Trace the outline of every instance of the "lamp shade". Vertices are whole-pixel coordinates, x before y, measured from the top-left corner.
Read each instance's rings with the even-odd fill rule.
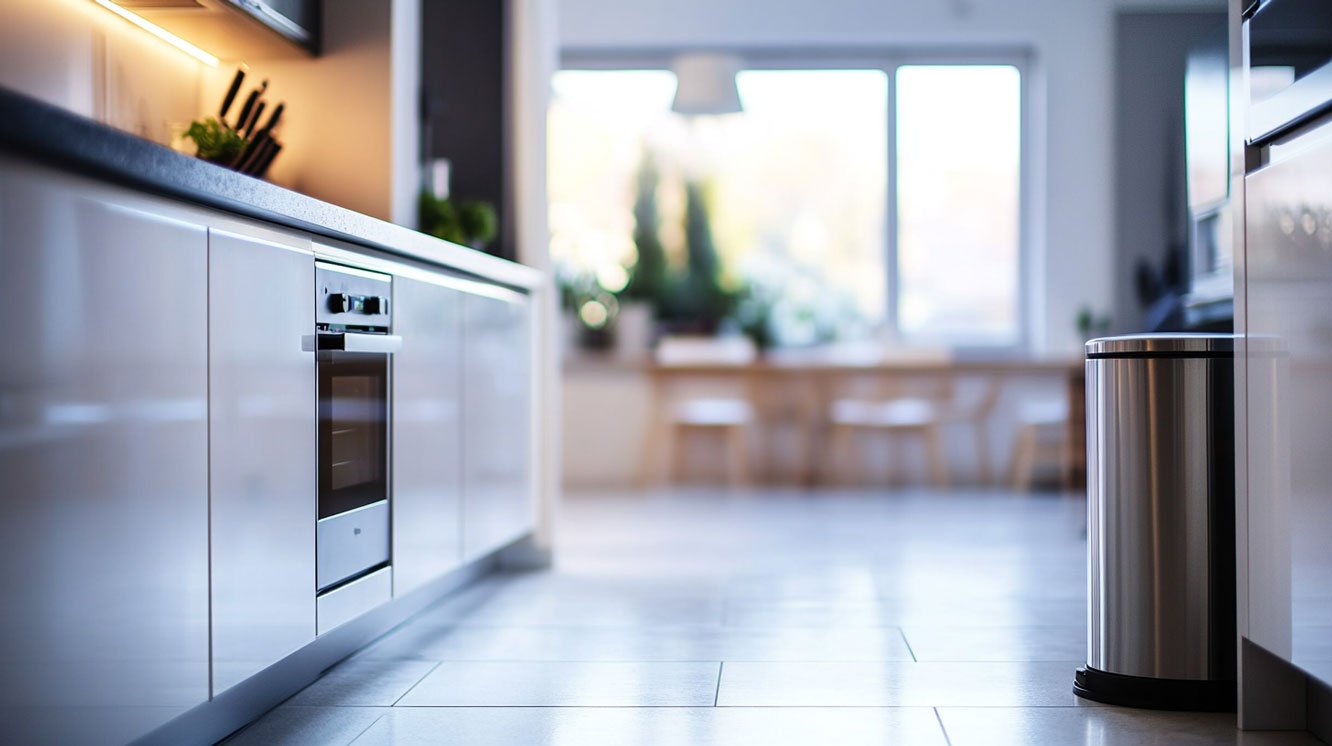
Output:
[[[697,52],[679,55],[673,60],[672,69],[677,78],[677,88],[672,105],[673,112],[689,115],[740,113],[743,109],[736,82],[736,75],[741,68],[741,60],[733,55]]]

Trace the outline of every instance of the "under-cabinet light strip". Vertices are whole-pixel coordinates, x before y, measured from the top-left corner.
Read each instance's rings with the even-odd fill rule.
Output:
[[[181,51],[201,62],[212,67],[216,67],[220,64],[218,58],[180,37],[117,4],[111,0],[92,0],[97,4]]]

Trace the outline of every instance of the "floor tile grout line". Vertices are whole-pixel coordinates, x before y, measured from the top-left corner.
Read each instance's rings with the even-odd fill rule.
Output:
[[[353,746],[353,744],[363,736],[381,720],[384,718],[387,713],[382,713],[377,717],[363,729],[356,734],[351,740],[347,742],[347,746]]]
[[[717,704],[716,709],[753,710],[920,710],[941,708],[976,710],[1064,710],[1115,711],[1112,705],[1066,704],[1062,705],[1034,704],[978,704],[954,703],[942,705],[909,704],[742,704],[723,707]],[[712,705],[705,704],[472,704],[442,704],[390,706],[355,705],[289,705],[282,709],[305,709],[309,710],[336,709],[426,710],[431,709],[450,709],[454,710],[477,709],[670,709],[703,710],[714,709]],[[1144,711],[1149,715],[1156,716],[1163,712],[1168,718],[1173,711]],[[1207,715],[1218,713],[1201,713]]]
[[[940,708],[978,710],[1072,710],[1117,711],[1116,706],[1099,704],[984,704],[952,703],[941,705],[913,704],[753,704],[731,705],[721,709],[757,709],[872,710],[935,709]],[[679,709],[713,709],[710,705],[702,704],[449,704],[403,705],[398,707],[381,705],[284,705],[274,709],[297,710],[352,709],[388,710],[429,709]],[[1170,717],[1173,713],[1214,715],[1219,713],[1145,710],[1136,714]]]
[[[722,682],[722,677],[724,669],[724,661],[720,661],[718,670],[717,683],[714,694],[714,699],[713,706],[714,708],[718,707],[720,687]]]
[[[396,699],[389,707],[396,707],[400,701],[404,698],[444,663],[440,661],[433,666]]]
[[[946,746],[952,746],[951,739],[944,724],[938,706],[931,708],[935,715],[944,737]]]
[[[919,662],[919,661],[910,643],[905,634],[904,629],[900,626],[896,627],[896,628],[911,657],[912,662]]]

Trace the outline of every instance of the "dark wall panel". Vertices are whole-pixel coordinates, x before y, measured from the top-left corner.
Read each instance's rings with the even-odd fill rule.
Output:
[[[507,189],[505,171],[506,68],[504,3],[499,0],[424,0],[422,24],[423,104],[427,129],[422,139],[426,158],[448,158],[451,162],[451,196],[457,200],[486,200],[500,209],[500,235],[490,251],[512,259],[513,248],[505,210]]]

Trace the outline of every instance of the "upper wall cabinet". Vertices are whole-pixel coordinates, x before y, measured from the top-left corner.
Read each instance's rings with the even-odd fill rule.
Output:
[[[306,51],[318,52],[320,22],[320,0],[226,0],[231,4],[240,9],[275,33]]]
[[[494,287],[489,294],[466,294],[464,301],[463,351],[464,419],[464,513],[463,520],[464,556],[469,560],[483,556],[533,530],[534,512],[532,497],[532,383],[530,345],[531,326],[529,297]]]
[[[405,338],[404,346],[393,358],[393,511],[394,595],[408,593],[461,564],[461,509],[462,311],[463,295],[458,289],[402,276],[394,278],[394,333]]]
[[[208,467],[207,230],[193,215],[174,206],[0,158],[0,313],[9,323],[0,363],[0,596],[0,711],[0,743],[123,743],[137,738],[209,698]]]
[[[183,2],[156,0],[111,0],[223,59],[240,60],[304,56],[319,53],[321,13],[319,0],[190,0]]]
[[[302,338],[315,328],[314,258],[307,242],[284,245],[216,229],[209,232],[209,328],[213,691],[215,695],[315,639],[315,547],[317,460],[315,353],[303,350]]]

